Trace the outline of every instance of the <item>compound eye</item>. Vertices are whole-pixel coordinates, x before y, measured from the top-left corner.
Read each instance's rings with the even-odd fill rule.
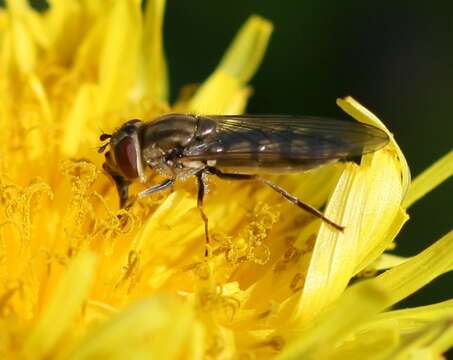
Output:
[[[127,178],[132,179],[138,177],[137,159],[135,146],[134,145],[134,140],[132,137],[126,136],[116,145],[114,150],[116,163],[118,167],[121,171]]]

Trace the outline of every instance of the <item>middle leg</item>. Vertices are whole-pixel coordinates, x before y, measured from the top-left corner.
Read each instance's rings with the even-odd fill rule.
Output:
[[[205,176],[203,171],[201,171],[196,174],[198,187],[197,204],[197,206],[200,212],[201,217],[204,223],[204,226],[206,242],[205,256],[209,256],[209,252],[208,250],[210,241],[209,234],[208,222],[208,218],[203,209],[203,203],[204,197],[206,190],[206,185],[204,176]]]

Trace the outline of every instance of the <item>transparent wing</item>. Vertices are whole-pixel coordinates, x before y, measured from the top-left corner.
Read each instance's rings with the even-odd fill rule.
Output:
[[[313,117],[269,116],[257,116],[241,115],[225,116],[201,116],[200,119],[215,122],[215,133],[203,141],[187,148],[184,155],[191,159],[228,161],[232,164],[248,166],[252,163],[258,163],[262,166],[280,164],[303,164],[311,162],[323,163],[337,159],[352,157],[377,150],[385,145],[389,140],[385,132],[372,126],[352,121]]]

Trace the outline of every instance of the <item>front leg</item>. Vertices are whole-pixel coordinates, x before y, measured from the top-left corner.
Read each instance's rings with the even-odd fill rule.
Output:
[[[161,183],[150,187],[151,188],[146,189],[138,194],[137,196],[140,200],[141,199],[154,193],[161,191],[170,187],[174,184],[175,180],[176,179],[167,179]]]

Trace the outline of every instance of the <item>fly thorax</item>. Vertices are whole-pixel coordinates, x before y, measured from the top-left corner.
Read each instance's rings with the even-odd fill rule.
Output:
[[[162,116],[153,122],[147,125],[145,130],[143,132],[143,143],[145,147],[154,146],[160,149],[166,153],[174,150],[177,148],[183,148],[189,144],[194,138],[197,127],[197,121],[195,117],[191,115],[171,114]]]

